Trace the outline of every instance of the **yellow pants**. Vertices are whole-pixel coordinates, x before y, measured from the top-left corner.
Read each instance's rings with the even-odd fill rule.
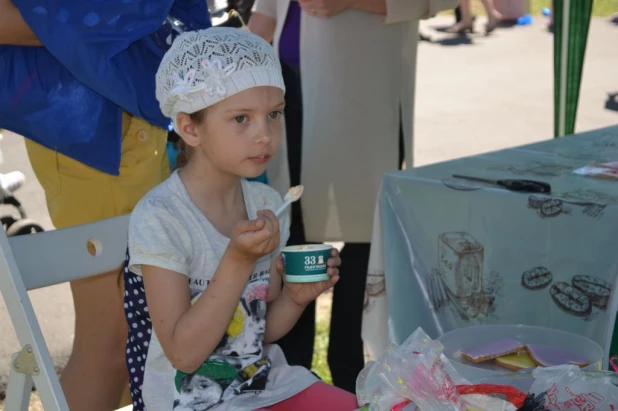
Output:
[[[64,228],[130,213],[141,198],[150,190],[169,176],[169,164],[166,152],[167,132],[139,118],[123,113],[122,130],[122,150],[119,175],[115,176],[102,172],[26,139],[26,148],[34,171],[45,192],[48,209],[52,222],[56,228]]]

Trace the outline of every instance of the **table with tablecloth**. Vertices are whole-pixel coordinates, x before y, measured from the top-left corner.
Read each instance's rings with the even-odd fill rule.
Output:
[[[374,359],[391,343],[400,344],[420,325],[433,339],[453,329],[479,324],[524,324],[555,328],[587,336],[609,351],[618,303],[615,292],[618,269],[618,180],[594,178],[572,172],[587,165],[608,161],[618,161],[618,126],[590,131],[543,142],[392,173],[385,175],[376,207],[363,322],[363,339],[370,357]],[[526,179],[551,183],[552,194],[517,193],[494,185],[454,178],[453,174],[494,179]]]

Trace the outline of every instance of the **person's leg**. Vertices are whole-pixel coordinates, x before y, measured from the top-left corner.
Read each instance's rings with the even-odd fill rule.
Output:
[[[466,24],[468,24],[472,22],[471,4],[471,0],[459,0],[459,3],[461,11],[462,22]]]
[[[305,390],[291,398],[282,402],[266,408],[262,408],[254,411],[351,411],[355,410],[359,407],[356,396],[352,394],[322,382],[317,382]]]
[[[461,15],[461,20],[449,29],[446,31],[449,33],[457,33],[462,34],[468,31],[473,32],[473,24],[472,17],[471,13],[470,0],[459,0],[459,8]]]
[[[299,185],[301,178],[302,138],[302,97],[299,70],[282,63],[282,71],[286,88],[286,106],[284,111],[287,137],[288,158],[291,186]],[[276,342],[282,349],[289,364],[302,366],[311,370],[314,349],[315,331],[315,302],[311,302],[306,308],[295,325],[288,334]],[[300,201],[291,204],[291,224],[288,245],[297,245],[306,244]]]
[[[302,100],[301,81],[299,68],[295,68],[282,63],[282,71],[284,80],[286,87],[286,97],[285,95],[286,106],[284,110],[289,173],[290,177],[290,186],[301,185],[302,138],[303,111],[302,104]],[[300,200],[291,204],[291,217],[290,238],[287,244],[294,245],[304,244],[306,242]]]
[[[488,34],[496,28],[502,19],[502,15],[497,11],[493,3],[493,0],[481,0],[482,3],[485,9],[487,14],[488,22],[486,26],[486,33]]]
[[[128,373],[124,360],[127,326],[122,307],[122,289],[118,286],[117,273],[113,272],[96,277],[72,282],[71,287],[75,311],[75,335],[72,352],[66,367],[61,376],[61,384],[70,408],[77,410],[95,409],[106,410],[114,409],[119,406],[124,392],[127,391]]]
[[[328,357],[328,361],[332,376],[334,385],[350,392],[355,392],[357,376],[364,367],[364,352],[361,334],[363,309],[366,279],[368,267],[370,243],[345,243],[341,252],[340,281],[334,286]]]
[[[291,365],[296,365],[311,369],[313,356],[315,335],[315,323],[316,319],[315,314],[316,310],[316,306],[315,302],[311,302],[305,309],[294,326],[289,333],[276,342],[282,349],[287,361]]]
[[[290,332],[276,342],[282,349],[287,361],[291,365],[296,365],[311,369],[314,349],[316,312],[316,302],[311,302],[307,306]]]
[[[100,172],[30,141],[26,139],[26,146],[35,173],[45,191],[49,211],[53,224],[59,229],[129,213],[140,198],[169,174],[169,165],[165,151],[166,132],[137,119],[124,115],[123,122],[123,136],[120,176],[113,176]],[[71,283],[75,312],[75,334],[72,352],[67,365],[61,376],[61,384],[71,410],[108,410],[117,408],[122,394],[128,386],[128,374],[124,357],[127,334],[127,325],[124,317],[121,286],[118,282],[118,270],[95,277],[77,281]]]

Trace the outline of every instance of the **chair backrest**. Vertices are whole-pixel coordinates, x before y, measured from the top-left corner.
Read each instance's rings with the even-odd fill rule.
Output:
[[[125,257],[127,242],[127,235],[129,215],[124,215],[83,225],[31,235],[9,237],[10,247],[27,290],[35,289],[92,276],[119,268]]]
[[[32,385],[34,381],[45,410],[69,410],[60,386],[59,381],[27,291],[51,285],[88,277],[120,268],[126,253],[129,214],[92,223],[59,230],[8,238],[0,229],[0,288],[22,349],[13,356],[9,378],[5,407],[6,411],[27,410]]]

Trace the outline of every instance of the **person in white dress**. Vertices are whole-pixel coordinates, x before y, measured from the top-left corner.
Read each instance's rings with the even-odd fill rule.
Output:
[[[363,345],[361,337],[362,317],[374,206],[383,175],[400,167],[404,158],[408,167],[413,165],[412,146],[416,58],[420,19],[431,17],[441,10],[453,9],[457,4],[457,0],[297,0],[302,10],[299,40],[303,114],[301,183],[306,187],[301,203],[305,237],[308,242],[346,242],[342,252],[341,281],[335,286],[328,360],[335,385],[353,392],[358,373],[364,365]],[[287,22],[290,0],[256,0],[249,27],[269,40],[278,51]],[[289,178],[287,160],[282,155],[268,169],[270,183],[281,192],[287,190]],[[307,335],[294,328],[289,337],[298,331],[299,339],[308,339]],[[309,325],[301,322],[297,327]]]

